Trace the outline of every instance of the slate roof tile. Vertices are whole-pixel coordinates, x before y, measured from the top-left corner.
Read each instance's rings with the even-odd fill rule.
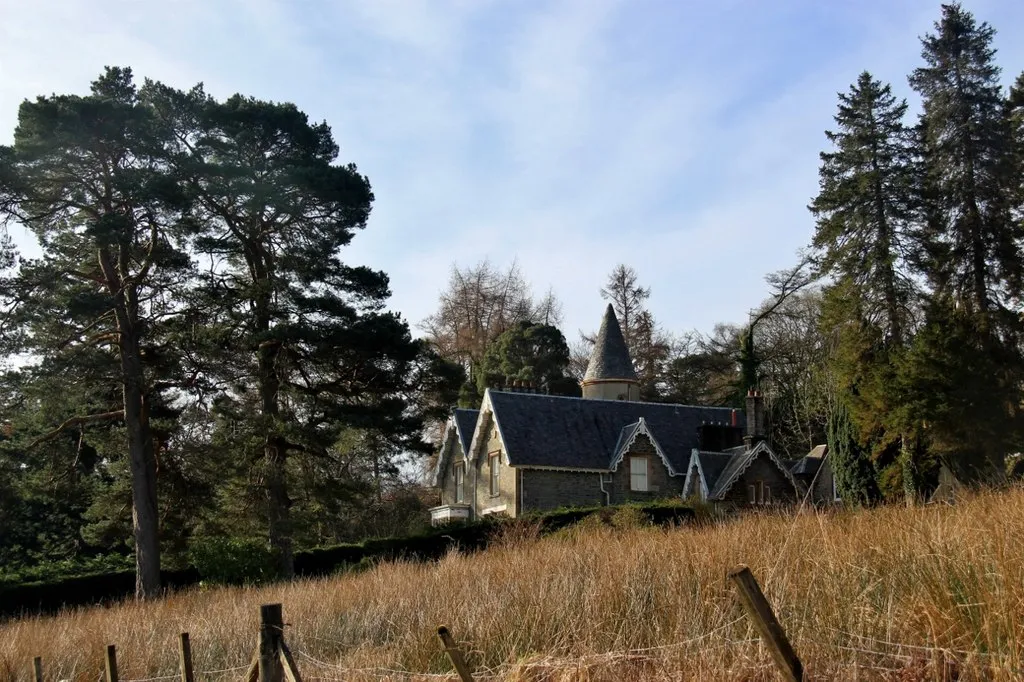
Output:
[[[613,306],[609,304],[607,308],[598,333],[595,342],[584,377],[584,382],[597,380],[624,379],[634,381],[638,381],[621,328],[614,312]]]

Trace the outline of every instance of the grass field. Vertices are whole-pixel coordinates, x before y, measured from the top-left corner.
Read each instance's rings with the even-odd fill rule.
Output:
[[[47,679],[97,681],[105,644],[117,643],[122,681],[176,674],[178,632],[190,631],[197,671],[215,671],[247,665],[253,651],[260,603],[283,602],[287,639],[306,680],[441,680],[451,669],[435,636],[436,625],[446,624],[465,646],[481,680],[776,680],[768,654],[745,619],[724,576],[738,562],[750,565],[804,662],[810,679],[916,680],[1024,678],[1024,490],[974,495],[953,506],[893,507],[861,512],[750,515],[723,524],[675,529],[581,527],[537,540],[527,527],[506,536],[500,546],[474,556],[451,555],[437,564],[391,563],[357,574],[256,589],[195,590],[150,603],[75,611],[55,617],[31,618],[0,625],[0,679],[27,679],[31,656],[43,655]],[[200,680],[241,678],[243,669],[199,675]]]

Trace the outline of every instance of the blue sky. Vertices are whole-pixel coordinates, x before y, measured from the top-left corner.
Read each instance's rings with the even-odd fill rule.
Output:
[[[767,295],[764,274],[792,265],[814,230],[806,206],[817,190],[818,158],[837,98],[865,68],[913,102],[905,76],[920,63],[920,37],[940,15],[940,2],[912,0],[718,0],[549,0],[172,0],[156,3],[121,0],[0,0],[0,143],[10,144],[20,100],[42,94],[85,91],[104,65],[130,65],[138,75],[186,88],[200,81],[218,98],[237,92],[275,101],[290,101],[333,128],[344,162],[355,162],[372,183],[377,200],[369,226],[345,253],[347,261],[383,269],[392,277],[392,307],[415,325],[432,311],[453,262],[466,267],[484,258],[504,267],[515,258],[538,295],[551,286],[564,304],[566,337],[597,327],[604,304],[597,293],[608,273],[620,261],[633,266],[653,292],[649,306],[667,331],[710,330],[716,322],[740,322]],[[1024,4],[1016,0],[977,0],[964,5],[997,29],[998,58],[1007,84],[1024,69]]]

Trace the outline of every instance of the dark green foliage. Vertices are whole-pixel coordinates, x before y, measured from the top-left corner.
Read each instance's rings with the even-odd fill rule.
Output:
[[[901,398],[891,418],[900,423],[905,434],[904,453],[927,446],[929,454],[947,464],[959,480],[966,482],[996,481],[1004,477],[1004,456],[1015,444],[1021,427],[1019,415],[1018,350],[978,334],[975,315],[964,307],[937,300],[928,306],[926,322],[915,338],[905,357],[898,365],[897,383],[892,388]],[[935,467],[922,462],[909,467],[915,476]]]
[[[265,541],[250,539],[232,539],[222,538],[200,538],[193,541],[191,548],[192,562],[204,582],[219,584],[247,585],[268,583],[280,578],[279,559]]]
[[[838,401],[829,417],[827,438],[829,450],[829,458],[835,479],[838,494],[845,503],[856,505],[868,505],[878,500],[880,495],[876,484],[875,471],[868,452],[860,445],[858,432],[851,420],[848,410],[843,403]]]
[[[929,276],[935,285],[946,290],[978,315],[979,329],[1003,329],[1009,317],[999,314],[1005,307],[1007,299],[1020,293],[1024,270],[1020,250],[1021,227],[1011,221],[1008,189],[1012,172],[1011,139],[992,41],[996,31],[985,22],[979,23],[959,3],[942,6],[942,19],[935,24],[935,32],[922,37],[922,56],[926,64],[912,73],[909,82],[922,97],[923,111],[921,126],[926,175],[937,196],[938,222],[928,234],[934,258]]]
[[[490,517],[471,523],[455,524],[434,528],[418,535],[370,540],[357,544],[345,544],[300,551],[294,557],[295,574],[304,577],[326,576],[342,571],[364,568],[381,561],[405,560],[437,561],[453,551],[470,552],[483,550],[511,527],[536,524],[542,534],[556,532],[593,516],[610,525],[620,506],[566,509],[529,515],[521,519]],[[61,607],[110,602],[128,597],[132,593],[134,573],[124,571],[114,573],[68,578],[40,583],[17,584],[0,582],[0,616],[55,611]],[[228,584],[248,584],[268,581],[274,575],[275,565],[265,546],[251,541],[212,541],[202,544],[196,559],[207,566],[205,573],[201,567],[162,573],[162,585],[179,589],[203,581]],[[654,503],[643,505],[626,505],[652,524],[670,527],[692,522],[696,518],[693,508],[677,503]]]
[[[908,322],[908,304],[912,291],[911,274],[903,264],[913,239],[914,197],[913,139],[903,122],[907,107],[906,101],[896,101],[888,84],[884,85],[864,71],[848,93],[841,93],[836,122],[839,130],[825,133],[835,150],[821,153],[820,192],[810,207],[818,222],[813,242],[821,272],[843,278],[848,282],[847,295],[855,296],[865,319],[883,330],[894,345],[901,345]]]
[[[475,397],[481,396],[487,387],[503,388],[518,384],[528,385],[545,392],[557,395],[580,395],[578,383],[566,375],[570,359],[569,349],[564,337],[558,329],[550,325],[521,321],[499,336],[489,344],[478,369],[475,373],[477,388]],[[464,397],[469,397],[470,393],[466,390]]]

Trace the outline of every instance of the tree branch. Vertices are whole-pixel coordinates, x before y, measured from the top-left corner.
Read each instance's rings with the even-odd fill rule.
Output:
[[[29,450],[42,443],[55,437],[70,427],[100,421],[119,419],[124,418],[124,410],[118,410],[110,412],[76,417],[68,419],[55,429],[33,440],[28,446]]]

